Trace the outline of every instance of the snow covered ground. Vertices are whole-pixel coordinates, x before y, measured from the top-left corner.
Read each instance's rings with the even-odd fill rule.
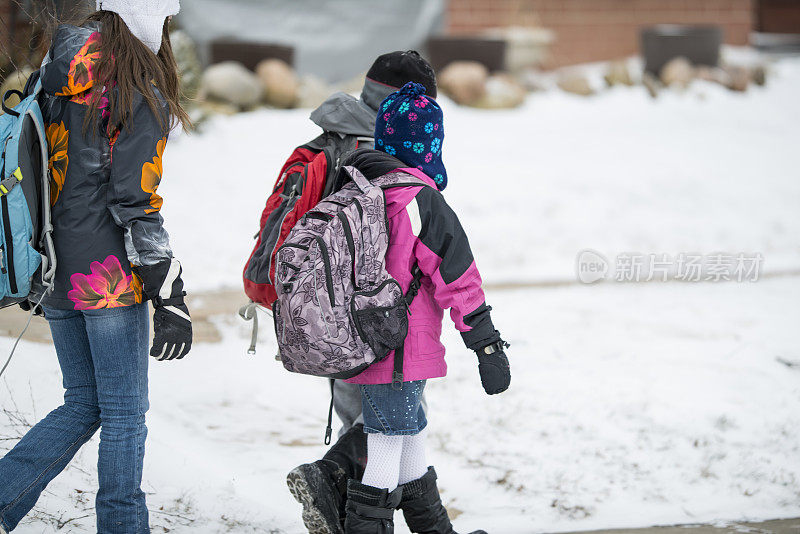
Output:
[[[573,278],[575,255],[581,249],[592,248],[611,258],[622,252],[664,253],[695,252],[762,252],[765,270],[800,269],[800,170],[796,161],[800,137],[800,59],[776,63],[766,86],[741,95],[712,84],[696,83],[684,94],[666,91],[653,101],[642,87],[618,87],[587,99],[557,91],[534,94],[520,111],[483,111],[459,107],[442,98],[445,126],[444,158],[450,180],[445,195],[465,225],[485,280],[492,282]],[[198,290],[222,286],[239,287],[243,259],[249,256],[265,199],[274,184],[278,170],[293,148],[319,133],[305,110],[266,110],[212,121],[204,127],[205,135],[174,136],[165,153],[165,177],[160,189],[165,199],[163,211],[178,255],[185,265],[188,287]]]
[[[453,329],[445,328],[450,376],[430,383],[430,461],[438,467],[444,502],[457,516],[458,531],[488,528],[494,534],[507,534],[719,520],[800,516],[800,369],[780,362],[800,362],[800,275],[763,279],[753,283],[613,283],[487,292],[497,325],[512,344],[513,388],[497,398],[483,395],[474,360]],[[796,154],[800,139],[800,59],[776,63],[767,86],[738,95],[699,83],[683,94],[667,93],[652,102],[641,87],[614,89],[587,100],[557,92],[534,94],[522,110],[503,112],[468,110],[444,101],[447,135],[444,152],[451,180],[445,196],[461,216],[487,283],[573,280],[576,252],[590,247],[610,257],[622,252],[663,253],[761,252],[767,273],[800,269],[800,178]],[[296,464],[319,457],[328,399],[324,382],[287,373],[271,358],[276,349],[266,321],[257,357],[245,355],[249,331],[231,314],[218,318],[223,342],[197,345],[187,361],[151,364],[151,404],[145,484],[154,532],[303,532],[298,506],[285,489],[284,474]],[[211,121],[200,135],[174,137],[165,155],[164,213],[191,292],[237,287],[262,205],[278,168],[292,147],[317,133],[304,111],[262,111]],[[24,342],[0,388],[0,438],[24,432],[18,416],[34,422],[61,400],[60,378],[51,346]],[[16,532],[93,531],[96,438],[42,497],[33,515]],[[0,337],[0,354],[10,349],[11,340]]]
[[[481,527],[502,534],[733,519],[799,516],[800,510],[800,369],[791,369],[775,359],[799,360],[800,285],[792,278],[745,284],[667,284],[578,286],[540,290],[489,292],[497,323],[512,344],[513,387],[500,397],[487,397],[481,389],[474,359],[452,329],[446,333],[451,375],[430,383],[430,461],[438,467],[445,505],[461,512],[455,524],[462,532]],[[232,317],[220,321],[227,338],[220,344],[199,344],[185,362],[151,363],[151,404],[145,484],[155,531],[190,532],[303,532],[298,506],[285,489],[284,476],[294,465],[320,457],[328,392],[323,381],[287,374],[272,358],[276,348],[270,336],[264,336],[256,357],[245,355],[248,331]],[[91,531],[96,439],[79,453],[79,460],[51,485],[37,507],[38,514],[18,532],[29,534],[55,531],[56,518],[88,517],[70,522],[67,531]],[[60,402],[60,380],[51,346],[24,343],[0,394],[7,409],[11,392],[20,410],[32,421]],[[9,424],[0,416],[0,430],[9,434]],[[11,341],[2,338],[0,348],[6,351]]]

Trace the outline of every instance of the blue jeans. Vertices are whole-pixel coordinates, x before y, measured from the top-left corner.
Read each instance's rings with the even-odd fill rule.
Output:
[[[415,435],[422,431],[427,425],[427,420],[422,401],[426,380],[403,382],[401,390],[395,390],[392,384],[362,384],[360,387],[362,399],[362,410],[364,422],[364,432],[369,433],[377,433],[389,436]]]
[[[64,404],[54,410],[28,432],[13,449],[0,460],[0,525],[9,532],[29,512],[48,483],[65,468],[80,447],[100,429],[98,468],[99,488],[96,498],[97,533],[149,533],[148,514],[141,485],[146,433],[145,414],[149,406],[147,370],[148,365],[149,321],[147,303],[133,306],[98,310],[74,311],[45,308],[63,378]]]

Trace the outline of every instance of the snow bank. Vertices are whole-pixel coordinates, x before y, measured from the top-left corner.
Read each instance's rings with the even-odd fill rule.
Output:
[[[696,83],[687,93],[664,92],[656,101],[649,98],[642,87],[618,87],[587,99],[555,91],[533,94],[522,109],[503,112],[463,108],[443,99],[446,133],[444,157],[451,180],[445,195],[466,225],[479,266],[488,282],[573,279],[576,252],[590,247],[612,258],[620,252],[659,253],[762,252],[766,270],[800,269],[800,182],[795,153],[800,145],[800,59],[777,62],[765,88],[754,87],[746,94],[733,93],[712,84]],[[241,286],[241,269],[252,247],[261,211],[281,165],[293,148],[315,136],[319,130],[307,119],[308,111],[266,110],[212,120],[200,134],[174,136],[165,154],[165,177],[160,189],[165,199],[163,211],[177,254],[185,266],[188,291]]]

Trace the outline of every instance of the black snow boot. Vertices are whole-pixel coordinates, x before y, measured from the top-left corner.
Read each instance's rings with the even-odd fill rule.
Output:
[[[366,463],[367,438],[362,425],[356,425],[351,428],[332,446],[321,460],[296,467],[287,475],[287,484],[293,497],[303,505],[302,517],[309,534],[342,534],[347,490],[347,480],[353,478],[359,480],[363,474]]]
[[[427,534],[456,534],[441,500],[436,483],[437,477],[434,467],[429,467],[428,472],[420,478],[402,485],[403,491],[401,501],[399,506],[402,510],[407,525],[412,533]],[[482,530],[471,532],[471,534],[488,534]]]
[[[348,485],[345,523],[344,528],[345,534],[393,534],[394,530],[393,514],[400,503],[403,489],[399,487],[390,492],[386,489],[381,489],[365,485],[355,480],[349,480]]]

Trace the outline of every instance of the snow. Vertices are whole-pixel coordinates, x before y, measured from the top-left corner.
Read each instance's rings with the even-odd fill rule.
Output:
[[[533,94],[522,110],[486,111],[462,108],[442,98],[446,134],[443,154],[450,180],[445,196],[465,225],[484,278],[488,283],[573,279],[576,252],[589,247],[611,258],[622,252],[662,253],[697,252],[763,253],[766,273],[800,269],[800,176],[795,155],[800,144],[800,106],[796,97],[800,82],[800,59],[777,62],[771,69],[768,85],[739,94],[711,84],[695,83],[687,93],[665,92],[653,101],[642,87],[617,87],[589,99],[554,91]],[[165,154],[164,211],[177,255],[185,266],[188,287],[196,291],[222,287],[240,288],[243,264],[252,249],[260,213],[284,160],[295,146],[312,138],[320,130],[307,119],[308,110],[267,110],[212,120],[201,135],[174,136]]]
[[[444,335],[451,367],[448,379],[429,382],[430,423],[429,460],[436,465],[445,504],[462,512],[455,525],[462,532],[481,527],[507,534],[735,519],[797,516],[800,511],[800,373],[775,359],[800,360],[798,334],[800,287],[795,280],[779,279],[747,284],[612,284],[518,291],[489,291],[497,323],[512,344],[513,387],[501,396],[487,397],[481,389],[474,359],[451,328]],[[186,362],[151,363],[151,403],[145,483],[155,533],[167,526],[172,532],[303,532],[298,506],[285,489],[284,475],[295,465],[321,457],[328,389],[322,381],[287,373],[272,358],[276,348],[270,335],[263,336],[256,357],[246,356],[247,328],[232,318],[219,319],[226,336],[221,344],[199,344]],[[35,419],[60,401],[60,379],[50,346],[24,343],[7,379],[19,409]],[[92,514],[96,437],[40,500],[37,510],[69,518]],[[16,530],[23,534],[55,531],[39,518]],[[91,530],[92,516],[70,524],[77,531]],[[1,339],[0,349],[7,351],[11,340]],[[78,489],[83,500],[75,504]]]
[[[447,134],[444,153],[451,181],[445,194],[465,225],[485,280],[496,324],[511,344],[512,388],[493,398],[482,393],[474,358],[447,322],[444,336],[450,369],[447,379],[429,382],[429,461],[437,467],[444,503],[459,514],[455,524],[460,533],[482,528],[505,534],[799,516],[800,508],[800,370],[780,362],[800,362],[800,244],[800,180],[795,159],[800,135],[800,59],[773,64],[768,86],[737,95],[704,83],[651,101],[642,88],[616,88],[587,99],[550,91],[532,95],[523,109],[506,112],[469,111],[444,100]],[[286,373],[273,358],[275,347],[266,317],[256,357],[246,355],[249,329],[230,313],[215,319],[224,339],[219,343],[199,343],[184,362],[151,362],[151,403],[145,484],[154,532],[303,532],[299,507],[286,490],[284,476],[293,466],[320,457],[328,397],[324,381]],[[239,287],[241,270],[276,170],[294,146],[316,135],[306,111],[265,110],[213,120],[197,135],[175,135],[166,152],[163,211],[191,293]],[[590,247],[610,257],[620,252],[762,252],[770,277],[751,283],[572,284],[526,289],[502,289],[502,282],[574,281],[575,254]],[[41,498],[33,514],[15,532],[26,534],[61,531],[93,531],[96,436]],[[62,392],[53,348],[25,341],[0,386],[0,407],[34,422],[61,401]],[[14,436],[25,430],[0,413],[0,437]],[[0,337],[0,354],[8,351],[13,340]]]

